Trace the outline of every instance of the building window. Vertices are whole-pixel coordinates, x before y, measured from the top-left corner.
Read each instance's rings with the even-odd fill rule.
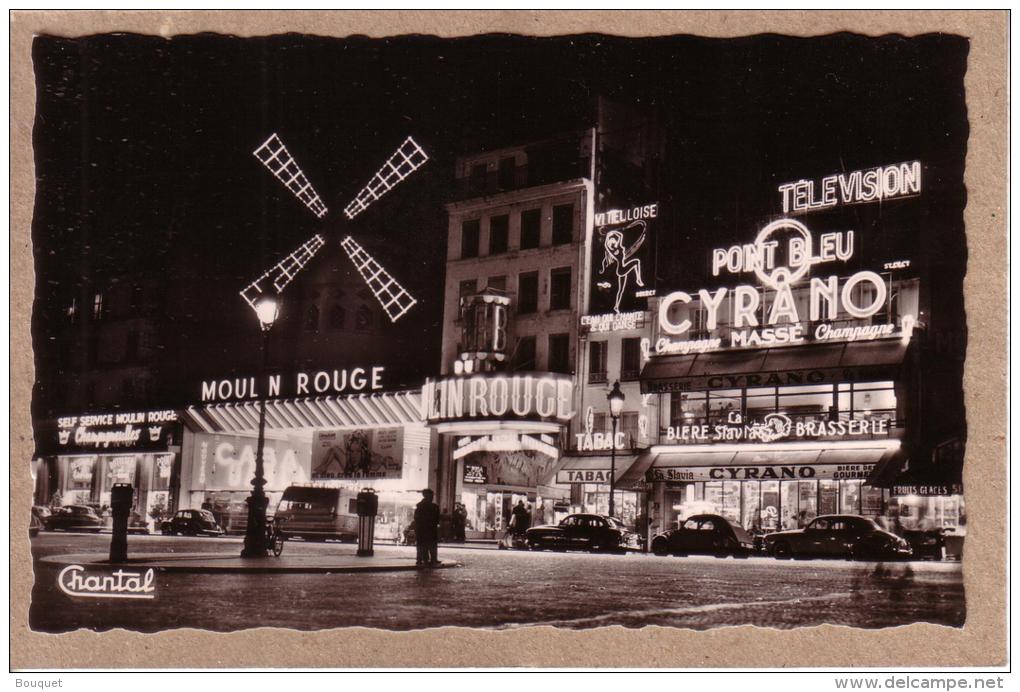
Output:
[[[470,185],[473,192],[479,193],[484,191],[486,186],[486,177],[487,165],[482,163],[472,165],[470,173]]]
[[[514,369],[520,371],[532,371],[537,369],[536,360],[536,338],[532,336],[518,338],[513,360]]]
[[[315,332],[318,330],[319,322],[319,308],[313,304],[307,307],[305,315],[304,325],[305,331],[311,332]]]
[[[638,439],[639,435],[639,414],[636,412],[623,412],[618,423],[618,430],[624,433],[625,444],[630,447],[634,447],[634,441]]]
[[[518,285],[518,314],[528,314],[537,312],[538,308],[538,272],[520,273]]]
[[[621,380],[637,380],[640,374],[641,361],[640,338],[626,338],[622,341],[621,364]]]
[[[599,433],[603,433],[609,431],[609,423],[608,425],[609,416],[603,412],[601,413],[594,413],[593,420],[592,432]]]
[[[507,252],[508,246],[509,218],[508,214],[490,217],[490,233],[489,254],[493,255]]]
[[[489,277],[487,284],[487,287],[503,292],[506,292],[506,281],[507,277],[505,275],[501,276]]]
[[[98,320],[102,318],[103,310],[103,296],[101,292],[97,292],[94,294],[93,307],[93,314],[92,312],[93,319]]]
[[[569,334],[550,334],[548,340],[548,369],[552,372],[565,373],[569,374],[571,372],[570,363],[570,349]]]
[[[565,244],[571,243],[573,239],[574,211],[574,204],[566,204],[553,206],[553,218],[552,241],[554,245]]]
[[[608,343],[604,341],[593,341],[589,343],[589,383],[603,383],[607,382],[607,349]]]
[[[498,184],[500,189],[505,190],[512,189],[515,185],[515,179],[516,163],[514,157],[506,157],[499,160],[498,177]]]
[[[477,279],[471,279],[469,280],[463,280],[459,282],[458,296],[462,300],[466,297],[477,294]]]
[[[344,330],[345,324],[346,312],[342,306],[338,305],[335,305],[331,307],[329,315],[329,325],[331,329],[340,330]]]
[[[462,226],[461,258],[473,258],[478,256],[479,250],[480,222],[476,220],[464,221]]]
[[[693,340],[706,339],[710,336],[707,327],[708,312],[706,308],[696,308],[691,310],[691,319],[692,325],[689,338]]]
[[[554,310],[569,309],[571,300],[571,267],[552,269],[550,276],[550,310]]]
[[[541,226],[541,209],[534,209],[521,212],[521,230],[520,247],[522,250],[538,248],[540,244]]]
[[[77,320],[78,311],[77,300],[76,298],[72,298],[71,304],[67,309],[66,313],[71,323],[75,323]]]

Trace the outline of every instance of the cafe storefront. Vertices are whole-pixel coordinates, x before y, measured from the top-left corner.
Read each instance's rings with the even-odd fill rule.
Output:
[[[719,514],[755,533],[800,528],[822,514],[844,513],[870,517],[890,529],[922,527],[937,521],[937,527],[954,529],[962,524],[962,497],[957,494],[931,511],[919,496],[908,497],[895,487],[911,460],[927,447],[920,437],[921,393],[920,340],[924,336],[918,279],[907,276],[863,270],[848,275],[810,276],[814,266],[852,261],[855,253],[854,231],[827,233],[816,239],[798,220],[782,219],[764,227],[754,243],[712,252],[713,273],[754,273],[755,283],[688,293],[679,290],[659,299],[656,332],[643,345],[642,393],[659,396],[658,442],[639,458],[623,480],[625,485],[642,479],[652,486],[653,522],[664,529],[695,513]]]
[[[132,485],[135,491],[132,512],[152,530],[172,510],[179,464],[182,432],[177,412],[172,410],[124,411],[63,416],[39,426],[37,452],[32,468],[35,484],[33,504],[54,508],[71,505],[90,505],[110,523],[110,501],[113,484],[124,483]]]
[[[799,528],[820,514],[847,513],[878,518],[886,516],[892,491],[868,483],[877,468],[903,456],[908,399],[900,376],[907,354],[907,345],[897,338],[891,341],[752,350],[658,358],[644,368],[643,387],[662,396],[663,427],[660,440],[638,464],[656,488],[656,499],[666,526],[694,513],[718,513],[750,530],[762,532]]]

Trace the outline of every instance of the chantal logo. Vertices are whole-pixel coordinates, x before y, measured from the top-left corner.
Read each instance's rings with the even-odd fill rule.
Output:
[[[60,572],[57,579],[59,588],[66,594],[75,597],[155,599],[155,570],[150,568],[144,572],[132,572],[119,569],[109,574],[93,575],[86,575],[84,566],[79,565],[69,565]]]

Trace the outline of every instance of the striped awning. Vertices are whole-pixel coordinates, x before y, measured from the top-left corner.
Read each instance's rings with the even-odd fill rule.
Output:
[[[371,427],[394,426],[410,424],[422,424],[420,390],[340,396],[328,396],[273,400],[266,401],[266,427],[270,429]],[[225,432],[257,432],[259,420],[259,401],[220,403],[188,407],[185,412],[185,421],[196,430],[210,433]]]

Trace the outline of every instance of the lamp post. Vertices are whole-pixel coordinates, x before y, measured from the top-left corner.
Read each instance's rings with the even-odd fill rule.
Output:
[[[615,457],[617,434],[617,423],[622,411],[623,405],[626,397],[620,389],[619,382],[617,379],[607,397],[609,404],[612,423],[611,458],[610,490],[609,499],[609,517],[615,517]]]
[[[248,501],[248,514],[244,545],[241,553],[241,557],[267,557],[266,527],[267,523],[266,514],[268,499],[263,489],[266,484],[264,473],[264,455],[266,404],[266,399],[264,395],[260,401],[258,435],[254,477],[251,482],[253,488]],[[256,301],[255,309],[262,332],[262,346],[263,374],[268,371],[268,334],[279,314],[279,305],[274,297],[267,295]]]

